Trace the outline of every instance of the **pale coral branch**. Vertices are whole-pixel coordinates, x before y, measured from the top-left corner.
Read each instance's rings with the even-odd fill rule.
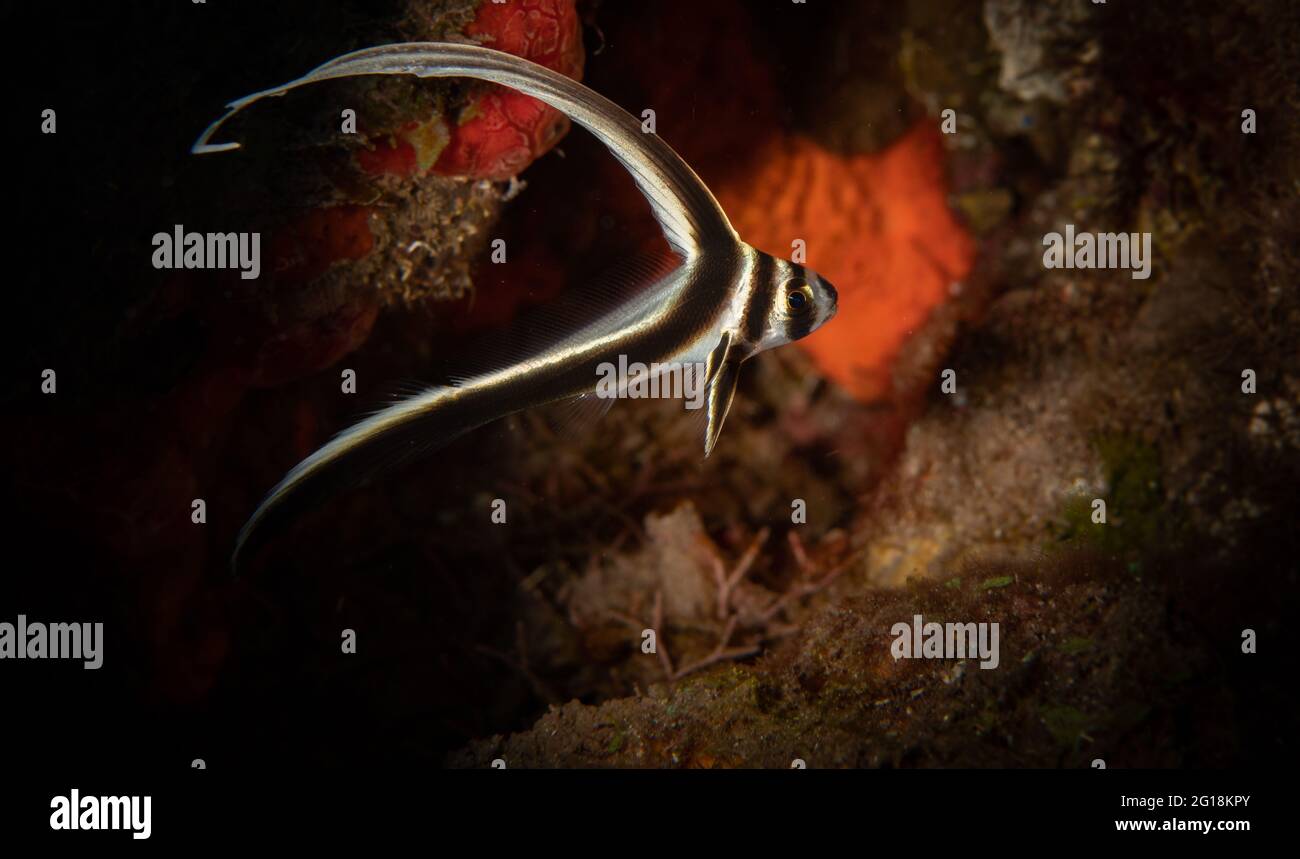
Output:
[[[656,641],[656,651],[667,678],[671,681],[674,677],[674,668],[667,648],[664,634],[663,597],[662,591],[656,591],[652,627],[655,631]]]
[[[732,648],[727,647],[737,622],[737,618],[734,614],[728,621],[727,625],[717,645],[712,652],[700,660],[682,668],[671,679],[681,679],[689,674],[722,661],[744,658],[754,655],[760,650],[760,646],[754,645]]]
[[[718,586],[718,598],[717,615],[719,619],[725,619],[730,612],[730,601],[735,588],[749,571],[757,557],[760,549],[767,539],[771,531],[765,526],[755,537],[729,576],[725,575],[723,562],[716,552],[710,551],[715,580]]]
[[[800,583],[791,587],[787,592],[773,602],[761,615],[763,622],[769,622],[780,612],[793,602],[818,592],[828,586],[846,570],[854,559],[851,558],[838,565],[819,580]]]
[[[803,546],[802,541],[795,530],[791,530],[787,532],[787,537],[793,554],[801,570],[806,575],[810,575],[815,571],[816,567],[809,559]]]

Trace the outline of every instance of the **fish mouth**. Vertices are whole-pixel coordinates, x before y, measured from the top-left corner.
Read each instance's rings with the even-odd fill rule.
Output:
[[[830,321],[836,314],[838,310],[838,293],[835,287],[826,281],[821,282],[829,298],[830,310],[823,318],[822,325]]]

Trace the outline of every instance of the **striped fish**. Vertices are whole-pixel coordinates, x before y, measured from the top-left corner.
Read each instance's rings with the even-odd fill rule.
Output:
[[[470,430],[521,410],[562,401],[605,409],[610,402],[594,403],[600,365],[623,357],[632,362],[704,366],[705,395],[702,421],[704,457],[714,449],[734,395],[741,364],[756,353],[803,338],[836,314],[837,292],[828,282],[806,267],[765,254],[742,242],[711,192],[671,147],[616,104],[571,79],[519,57],[476,45],[444,43],[403,43],[365,49],[340,56],[292,82],[242,98],[206,130],[191,150],[197,154],[238,149],[239,143],[210,143],[222,123],[253,103],[318,81],[373,74],[474,78],[507,86],[549,104],[595,135],[626,168],[649,203],[675,258],[670,265],[642,266],[635,290],[619,291],[573,328],[536,338],[488,366],[456,379],[452,385],[425,388],[347,429],[293,468],[268,494],[240,532],[232,561],[236,569],[253,536],[287,511],[287,501],[309,485],[316,489],[340,486],[364,474],[431,451]]]

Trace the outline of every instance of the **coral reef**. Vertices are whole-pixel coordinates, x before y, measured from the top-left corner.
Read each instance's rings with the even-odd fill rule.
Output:
[[[1203,632],[1204,608],[1184,598],[1169,606],[1167,584],[1160,574],[1139,578],[1095,556],[1077,555],[1064,564],[970,568],[961,577],[899,589],[878,589],[838,600],[812,616],[791,644],[747,667],[722,667],[675,685],[655,684],[632,696],[592,707],[575,702],[551,707],[529,731],[479,740],[448,758],[451,766],[485,767],[499,757],[512,767],[622,766],[645,767],[790,767],[797,758],[810,767],[986,766],[1087,766],[1097,758],[1122,767],[1222,766],[1268,749],[1284,729],[1277,715],[1234,707],[1240,679],[1225,669]],[[1003,638],[1000,669],[985,671],[974,660],[897,662],[890,657],[891,625],[915,612],[928,620],[1001,621]],[[1272,700],[1286,693],[1276,682],[1263,681]]]
[[[1246,2],[1193,11],[1205,28],[1175,37],[1147,10],[1092,11],[1082,2],[1024,15],[996,1],[949,17],[918,1],[900,24],[905,87],[934,114],[949,104],[960,109],[959,134],[946,138],[955,203],[979,236],[980,261],[955,301],[921,314],[896,360],[877,363],[897,378],[858,395],[927,388],[926,401],[902,438],[897,460],[860,473],[861,512],[839,514],[834,551],[850,565],[822,598],[797,606],[796,634],[765,643],[764,657],[667,684],[629,632],[619,639],[626,661],[617,668],[632,694],[595,707],[556,701],[531,730],[475,741],[448,762],[473,767],[502,756],[513,766],[787,766],[797,757],[814,766],[1085,766],[1096,756],[1122,766],[1218,766],[1267,757],[1295,700],[1283,683],[1229,661],[1241,627],[1264,622],[1273,632],[1293,603],[1295,543],[1286,524],[1296,508],[1294,424],[1296,295],[1284,285],[1295,276],[1294,120],[1270,111],[1277,125],[1266,141],[1238,129],[1243,105],[1296,103],[1296,87],[1277,78],[1289,62],[1277,33],[1297,33],[1295,13]],[[892,663],[887,654],[888,626],[912,615],[1001,620],[1009,637],[1004,670],[983,673],[972,663]],[[1083,229],[1153,228],[1159,263],[1146,283],[1100,271],[1043,271],[1039,238],[1064,222]],[[1177,57],[1219,56],[1252,74],[1211,83]],[[721,193],[748,230],[763,235],[762,212],[780,207],[729,196],[724,176]],[[796,556],[786,551],[756,565],[770,589],[793,582]],[[769,451],[742,456],[750,468],[789,469],[792,458]],[[705,531],[730,535],[736,506],[723,501]],[[693,570],[698,605],[708,601],[707,563],[678,563]],[[780,493],[749,509],[750,523],[771,523]],[[1212,41],[1244,19],[1253,21],[1254,52],[1243,37]],[[1270,380],[1266,396],[1243,394],[1242,371]],[[958,387],[951,397],[938,392],[937,368],[954,368]],[[802,454],[825,449],[828,426],[812,427]],[[819,216],[819,229],[848,229],[850,214]],[[853,415],[853,407],[819,398],[814,412]],[[631,589],[645,600],[663,585],[662,572]],[[809,186],[786,166],[791,202]],[[1107,504],[1104,526],[1090,518],[1095,498]],[[606,561],[619,571],[643,555]],[[748,421],[766,412],[741,401]],[[982,70],[966,81],[952,66]],[[795,208],[770,222],[798,220]],[[846,233],[829,247],[853,247]]]

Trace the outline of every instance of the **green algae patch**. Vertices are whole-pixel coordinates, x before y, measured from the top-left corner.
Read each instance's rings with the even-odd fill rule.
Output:
[[[1063,642],[1057,647],[1062,654],[1071,655],[1082,653],[1090,650],[1094,648],[1094,643],[1090,638],[1076,636],[1068,639]]]

